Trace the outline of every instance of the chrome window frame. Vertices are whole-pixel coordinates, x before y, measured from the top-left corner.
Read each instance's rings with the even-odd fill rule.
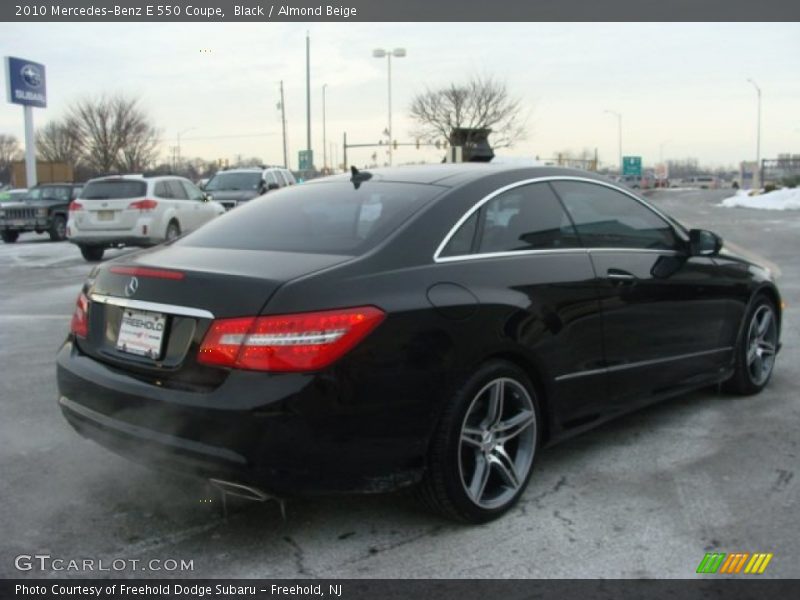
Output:
[[[500,252],[467,254],[445,257],[439,256],[461,226],[487,203],[499,195],[522,186],[553,181],[575,181],[593,184],[609,188],[629,197],[661,218],[676,233],[677,237],[687,242],[685,233],[675,226],[672,220],[656,208],[650,205],[631,192],[611,183],[590,178],[571,176],[544,176],[518,181],[501,187],[485,196],[468,209],[449,231],[434,253],[433,258],[434,263],[443,263],[470,260],[539,254],[569,254],[595,252],[625,252],[671,254],[678,254],[673,250],[663,250],[625,247],[621,248],[597,247],[590,247],[555,249],[544,249],[516,250]]]

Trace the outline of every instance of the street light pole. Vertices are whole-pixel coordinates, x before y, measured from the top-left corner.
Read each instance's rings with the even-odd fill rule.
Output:
[[[311,157],[311,114],[310,69],[310,39],[309,34],[307,31],[306,42],[306,73],[307,101],[307,141],[306,148],[309,158]],[[308,166],[309,169],[313,167],[313,159]]]
[[[327,153],[326,130],[326,92],[327,84],[323,84],[322,89],[322,101],[323,123],[323,171],[327,172]]]
[[[761,164],[760,151],[761,129],[761,101],[762,95],[760,87],[752,79],[748,78],[747,81],[751,83],[755,88],[757,92],[758,105],[757,112],[757,142],[756,163],[756,167],[754,175],[758,172],[758,184],[761,185]]]
[[[623,174],[623,164],[622,141],[622,117],[621,113],[615,111],[609,110],[605,110],[605,112],[612,115],[616,117],[618,121],[618,141],[619,163],[620,176],[624,175]]]
[[[388,66],[388,128],[389,146],[388,150],[389,160],[390,167],[393,161],[393,141],[392,126],[392,81],[391,60],[393,56],[399,58],[407,56],[405,48],[395,48],[394,50],[376,49],[373,52],[373,57],[378,58],[387,58]]]
[[[283,79],[280,82],[280,102],[279,107],[281,111],[282,132],[283,152],[283,166],[288,169],[289,167],[287,148],[286,129],[285,106],[284,94]]]

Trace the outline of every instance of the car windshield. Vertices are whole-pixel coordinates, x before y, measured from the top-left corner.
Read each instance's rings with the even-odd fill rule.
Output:
[[[80,195],[80,199],[87,200],[97,200],[118,199],[142,197],[146,194],[146,185],[145,181],[129,180],[101,181],[90,182],[84,187]]]
[[[442,191],[441,187],[417,184],[368,182],[356,189],[351,182],[334,182],[307,185],[293,186],[254,200],[209,223],[201,229],[176,243],[191,247],[299,252],[356,256],[362,254],[387,237],[412,215]]]
[[[26,199],[30,201],[51,200],[58,200],[69,201],[70,197],[71,187],[60,186],[58,187],[39,187],[31,189],[28,193]]]
[[[209,191],[248,191],[253,190],[258,191],[261,184],[261,172],[226,172],[216,174],[207,184],[205,189]]]

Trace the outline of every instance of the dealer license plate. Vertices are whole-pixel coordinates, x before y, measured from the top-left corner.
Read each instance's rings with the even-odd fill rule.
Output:
[[[134,310],[125,308],[123,314],[116,344],[116,348],[124,352],[156,359],[160,357],[166,321],[164,314]]]

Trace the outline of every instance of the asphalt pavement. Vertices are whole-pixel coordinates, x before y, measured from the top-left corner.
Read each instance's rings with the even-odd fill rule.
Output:
[[[54,354],[65,337],[79,286],[91,268],[70,243],[51,243],[46,236],[25,233],[16,244],[0,246],[0,499],[0,577],[301,577],[472,578],[691,577],[706,552],[770,552],[775,555],[763,577],[800,577],[798,454],[800,407],[798,400],[800,320],[800,211],[777,212],[717,207],[726,192],[668,190],[651,195],[653,203],[684,222],[709,229],[770,259],[782,269],[781,289],[786,303],[783,346],[770,387],[757,397],[737,398],[707,390],[680,397],[628,416],[541,453],[531,482],[519,505],[501,520],[478,527],[454,525],[424,511],[408,493],[374,496],[336,496],[299,499],[288,502],[285,520],[276,503],[232,502],[224,516],[219,497],[202,482],[183,480],[133,464],[78,436],[61,417],[56,401]],[[31,570],[18,571],[16,557],[39,554],[66,561],[57,565],[69,569],[69,560],[101,560],[107,571],[41,570],[35,561]],[[170,560],[192,562],[193,571],[170,570]]]

